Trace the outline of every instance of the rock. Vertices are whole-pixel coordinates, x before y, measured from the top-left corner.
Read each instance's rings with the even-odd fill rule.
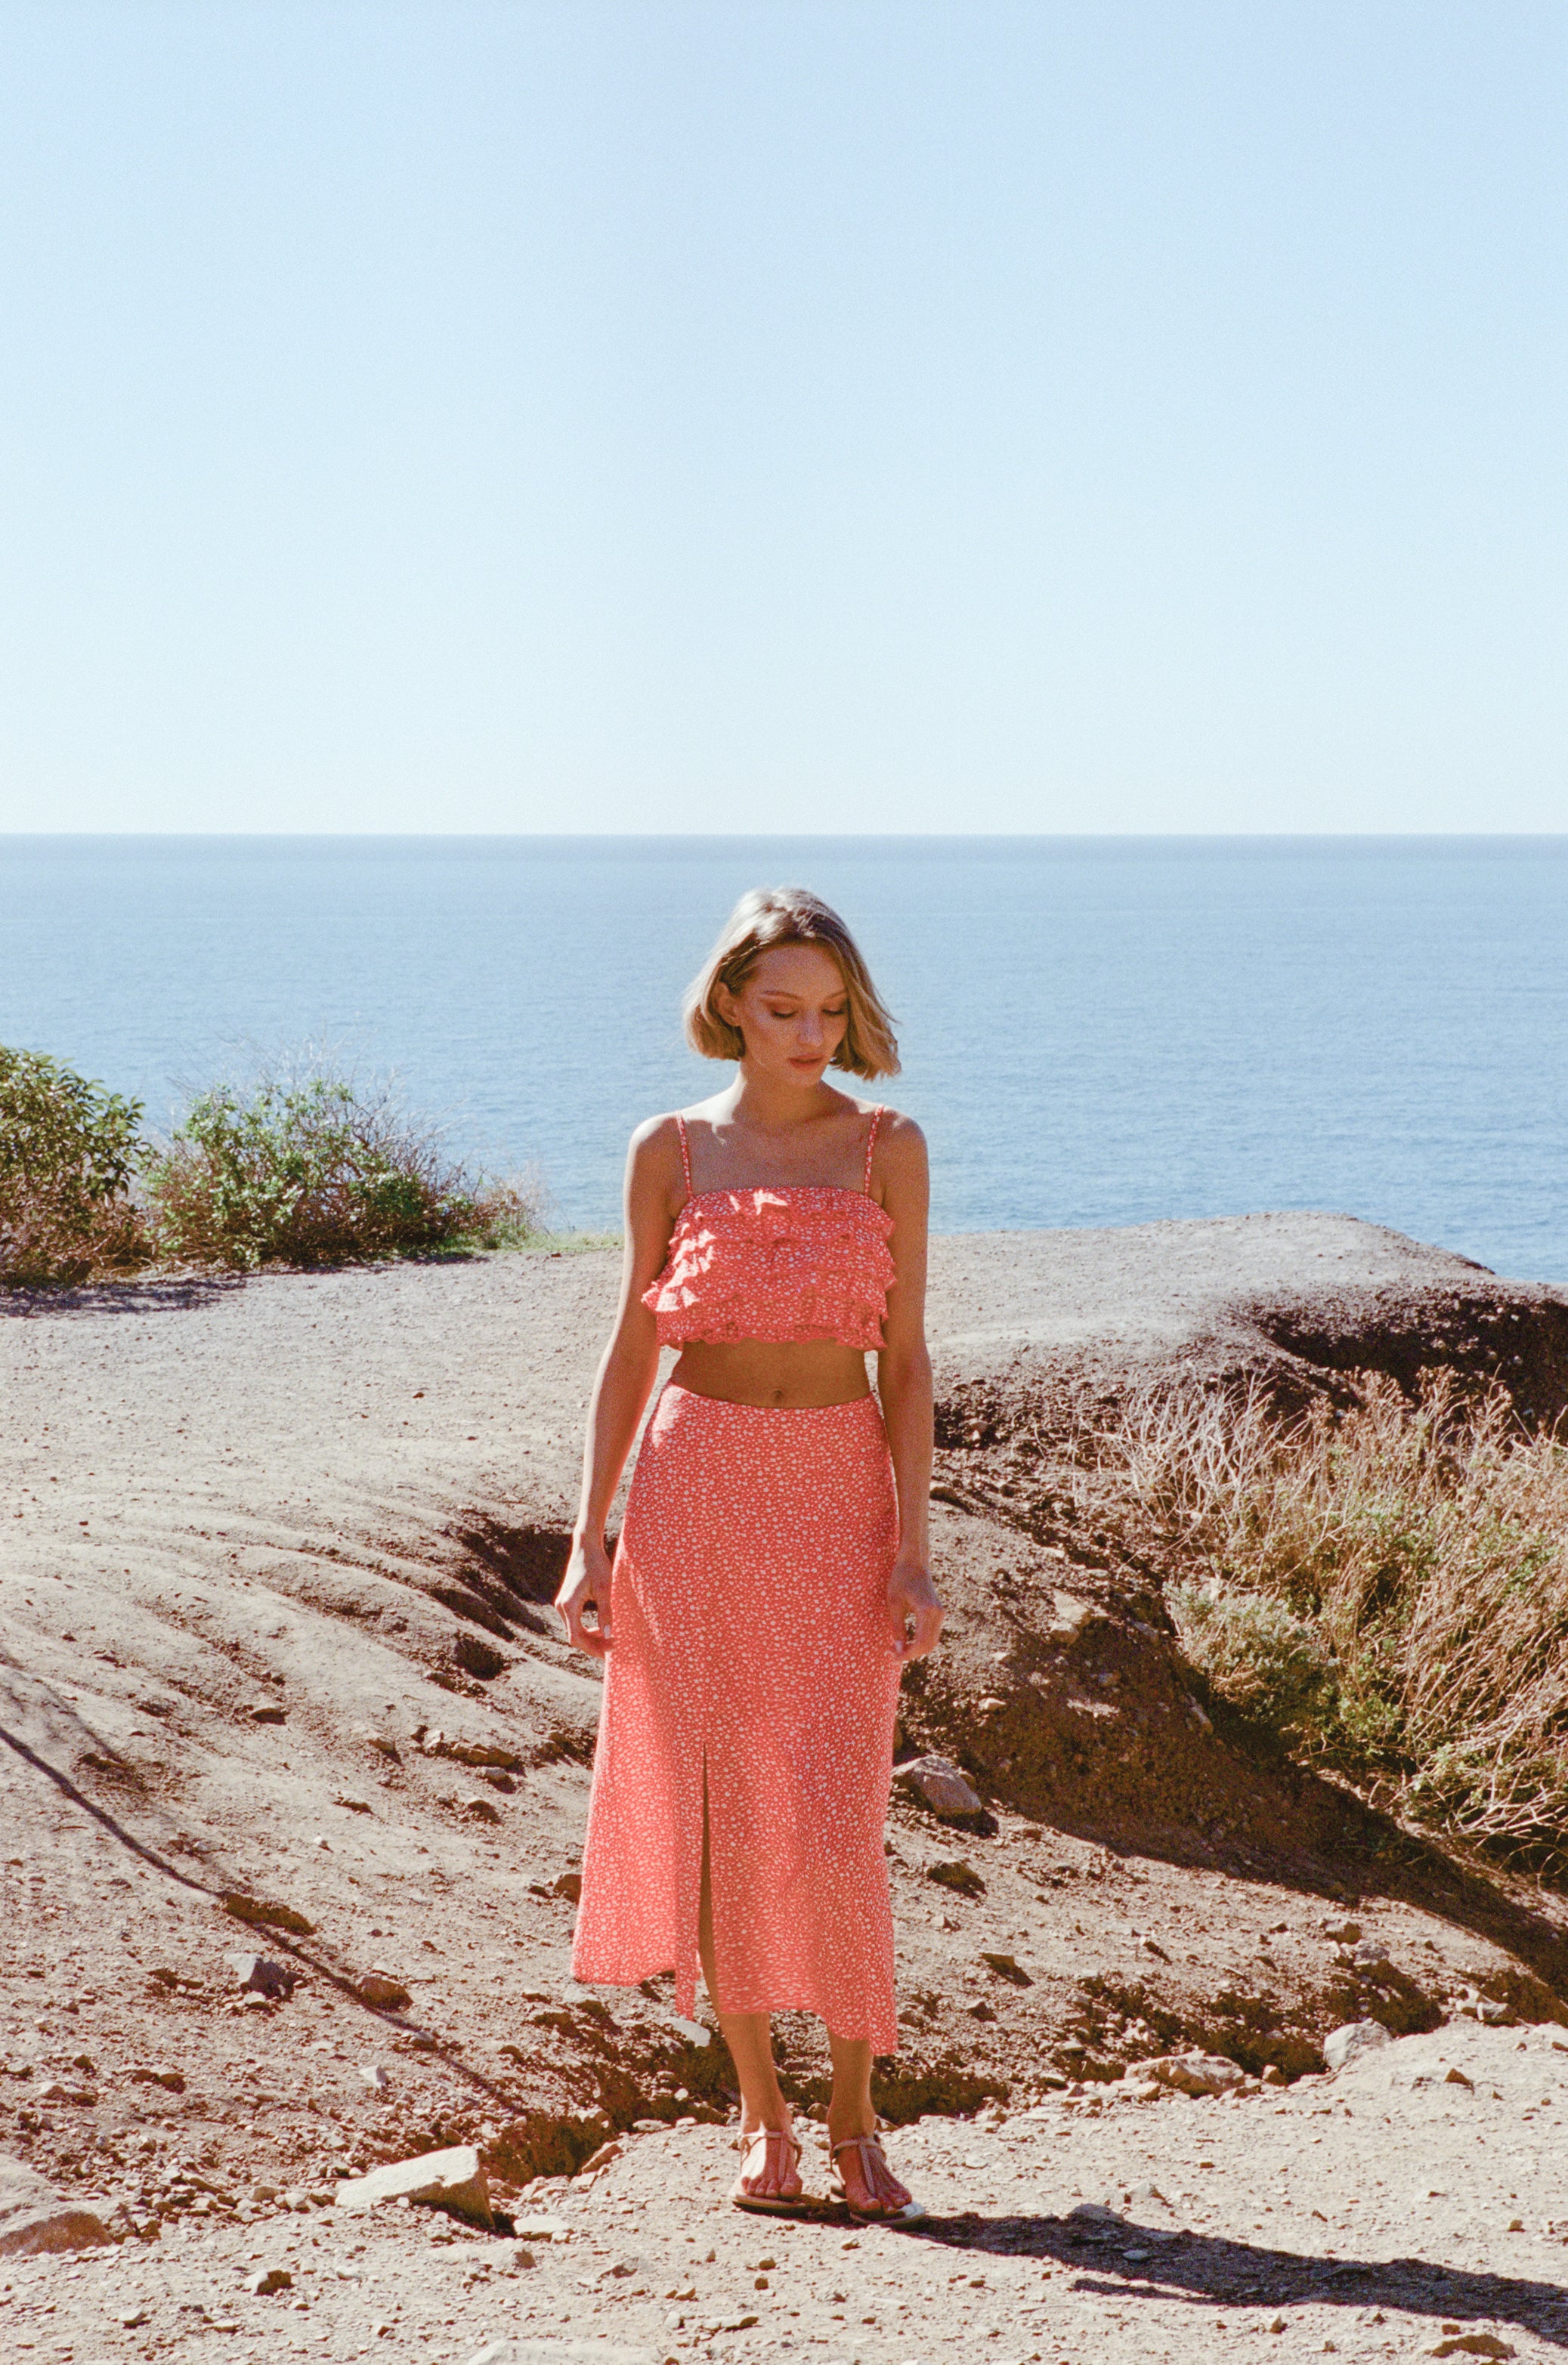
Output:
[[[1319,1928],[1323,1935],[1330,1940],[1350,1945],[1361,1940],[1362,1933],[1361,1924],[1342,1915],[1329,1914],[1320,1920]]]
[[[506,1654],[493,1644],[474,1634],[460,1630],[453,1638],[453,1656],[455,1663],[464,1672],[483,1680],[489,1680],[501,1674],[509,1664]]]
[[[1513,2359],[1518,2353],[1514,2348],[1495,2335],[1482,2331],[1460,2334],[1444,2337],[1425,2353],[1439,2358],[1464,2354],[1497,2359]]]
[[[988,1951],[981,1954],[980,1960],[998,1977],[1019,1988],[1032,1986],[1035,1982],[1010,1954]]]
[[[365,1973],[355,1984],[355,1991],[363,2002],[376,2010],[403,2010],[411,2004],[411,1993],[400,1980],[380,1967]]]
[[[568,1871],[558,1876],[552,1885],[552,1894],[565,1899],[574,1903],[580,1901],[582,1890],[582,1877],[580,1873]]]
[[[1053,1616],[1046,1630],[1049,1639],[1059,1643],[1074,1642],[1094,1615],[1092,1605],[1071,1594],[1058,1590],[1055,1592]]]
[[[1444,2083],[1459,2085],[1469,2091],[1473,2091],[1473,2083],[1468,2076],[1455,2066],[1448,2069]]]
[[[289,2270],[276,2266],[257,2271],[246,2280],[245,2288],[254,2295],[264,2295],[293,2287],[293,2277]]]
[[[673,2012],[670,2016],[670,2025],[687,2043],[703,2049],[711,2045],[712,2033],[705,2025]]]
[[[332,2198],[337,2207],[357,2212],[398,2199],[442,2209],[488,2227],[493,2224],[487,2184],[476,2148],[463,2145],[385,2166],[364,2176],[341,2181]]]
[[[1476,2008],[1476,2017],[1484,2024],[1490,2026],[1508,2026],[1516,2024],[1516,2016],[1507,2003],[1491,1999],[1482,1999]]]
[[[109,2244],[113,2238],[95,2208],[62,2197],[42,2177],[22,2163],[0,2154],[0,2257],[23,2256]]]
[[[462,1797],[458,1803],[460,1811],[471,1820],[498,1824],[502,1819],[500,1811],[492,1799],[475,1794]]]
[[[292,1994],[297,1976],[284,1966],[257,1954],[236,1953],[228,1958],[237,1987],[242,1990],[253,1990],[264,1996],[286,1999]]]
[[[138,2065],[130,2070],[129,2075],[133,2082],[157,2085],[169,2091],[178,2094],[185,2091],[186,2083],[184,2074],[176,2068]]]
[[[937,1861],[927,1867],[927,1877],[935,1882],[958,1893],[969,1896],[980,1896],[985,1894],[985,1884],[981,1877],[964,1860]]]
[[[524,1760],[516,1751],[494,1744],[454,1741],[445,1746],[445,1752],[454,1761],[477,1769],[492,1768],[514,1774],[523,1768]]]
[[[314,1925],[296,1911],[285,1905],[253,1898],[243,1892],[226,1892],[221,1899],[224,1909],[234,1918],[253,1925],[280,1929],[288,1934],[304,1936],[314,1934]]]
[[[582,2175],[595,2175],[622,2157],[624,2146],[612,2141],[600,2146],[583,2165],[578,2173]]]
[[[1355,1944],[1350,1949],[1350,1960],[1357,1968],[1369,1969],[1386,1965],[1389,1961],[1388,1950],[1381,1942],[1374,1939],[1366,1939]]]
[[[386,2070],[379,2065],[360,2066],[356,2074],[367,2089],[375,2092],[385,2092],[390,2090],[391,2081]]]
[[[374,1811],[369,1802],[345,1795],[339,1795],[334,1802],[338,1807],[356,1814],[369,1814]]]
[[[519,2215],[514,2218],[514,2233],[521,2239],[547,2242],[570,2239],[570,2229],[564,2219],[551,2214],[536,2214],[532,2216]]]
[[[1323,2041],[1324,2058],[1330,2073],[1338,2074],[1361,2056],[1391,2042],[1390,2032],[1382,2024],[1372,2020],[1365,2020],[1335,2028]]]
[[[283,1725],[286,1721],[286,1710],[274,1703],[268,1702],[256,1704],[249,1710],[251,1721],[262,1725]]]
[[[95,2104],[97,2098],[95,2090],[90,2088],[67,2085],[56,2079],[44,2085],[38,2092],[36,2100],[40,2102],[50,2102],[77,2106],[90,2106]]]
[[[1210,2095],[1228,2092],[1242,2083],[1245,2074],[1238,2065],[1227,2058],[1196,2051],[1159,2057],[1138,2064],[1141,2075],[1172,2090],[1193,2095]]]
[[[959,1821],[984,1815],[983,1802],[957,1767],[940,1756],[929,1755],[895,1769],[894,1779],[911,1789],[938,1820]]]

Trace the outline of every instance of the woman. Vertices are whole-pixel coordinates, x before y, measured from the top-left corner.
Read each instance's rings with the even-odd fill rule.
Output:
[[[924,1331],[927,1193],[924,1139],[914,1122],[828,1085],[829,1066],[871,1079],[899,1066],[890,1020],[843,920],[804,890],[746,894],[684,1003],[687,1037],[704,1056],[739,1062],[735,1082],[692,1110],[647,1121],[632,1138],[626,1180],[626,1252],[620,1308],[590,1402],[580,1515],[558,1603],[573,1644],[608,1661],[573,1967],[583,1980],[631,1985],[674,1967],[678,2009],[692,2012],[698,1959],[739,2077],[742,2108],[737,2206],[784,2213],[801,2201],[801,2152],[774,2068],[770,2012],[807,2008],[826,2022],[834,2069],[827,2126],[834,2191],[857,2217],[879,2222],[919,2214],[881,2152],[869,2090],[873,2057],[895,2049],[891,1921],[883,1840],[900,1669],[935,1648],[944,1615],[927,1572],[933,1393]],[[642,1444],[612,1567],[603,1528],[666,1344],[681,1350]],[[867,1384],[867,1351],[876,1350],[880,1407]]]

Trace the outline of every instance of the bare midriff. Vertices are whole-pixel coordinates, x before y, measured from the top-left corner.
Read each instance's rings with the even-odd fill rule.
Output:
[[[672,1384],[699,1395],[751,1407],[782,1408],[820,1408],[860,1400],[870,1394],[864,1352],[831,1339],[778,1342],[758,1339],[686,1342],[671,1376]]]

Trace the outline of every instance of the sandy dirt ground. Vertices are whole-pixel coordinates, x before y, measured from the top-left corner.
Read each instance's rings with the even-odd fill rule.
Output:
[[[1078,1523],[1029,1462],[1047,1393],[1172,1367],[1312,1375],[1447,1356],[1547,1400],[1568,1370],[1564,1303],[1342,1218],[1301,1216],[937,1245],[932,1329],[942,1385],[937,1575],[955,1609],[942,1657],[906,1697],[905,1754],[938,1748],[967,1767],[987,1812],[955,1829],[898,1785],[889,1826],[905,2042],[882,2081],[892,2151],[935,2213],[919,2235],[750,2220],[727,2210],[726,2059],[706,2030],[676,2020],[669,1981],[592,1993],[570,1981],[571,1878],[584,1827],[598,1684],[556,1640],[549,1610],[575,1489],[581,1414],[615,1287],[611,1257],[566,1255],[11,1298],[0,1317],[0,2149],[106,2213],[113,2247],[0,2263],[0,2355],[469,2358],[742,2354],[769,2343],[841,2359],[1206,2356],[1254,2338],[1270,2353],[1413,2354],[1450,2338],[1502,2340],[1525,2356],[1562,2345],[1559,2144],[1568,1968],[1562,1899],[1429,1847],[1213,1726],[1181,1664],[1149,1578]],[[498,2207],[563,2222],[518,2244],[407,2208],[345,2219],[330,2198],[348,2172],[454,2142],[481,2147]],[[1234,2100],[1137,2099],[1142,2063],[1194,2046],[1249,2073]],[[780,2042],[801,2111],[821,2102],[821,2033],[786,2014]],[[1399,2041],[1326,2080],[1323,2034],[1370,2016]],[[292,1994],[270,2001],[239,1984],[258,1951],[289,1974]],[[267,2297],[243,2286],[272,2263],[295,2280]],[[611,2137],[622,2156],[572,2177]]]

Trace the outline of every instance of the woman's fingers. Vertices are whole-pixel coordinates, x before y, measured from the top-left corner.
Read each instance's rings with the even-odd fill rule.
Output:
[[[889,1585],[888,1604],[895,1655],[903,1662],[928,1655],[937,1643],[946,1613],[934,1590],[929,1575],[923,1570],[912,1567],[895,1570]]]
[[[612,1644],[609,1610],[611,1590],[611,1575],[608,1562],[600,1572],[577,1564],[569,1567],[554,1604],[563,1619],[569,1644],[591,1656],[603,1657]],[[594,1621],[588,1622],[590,1611]]]

